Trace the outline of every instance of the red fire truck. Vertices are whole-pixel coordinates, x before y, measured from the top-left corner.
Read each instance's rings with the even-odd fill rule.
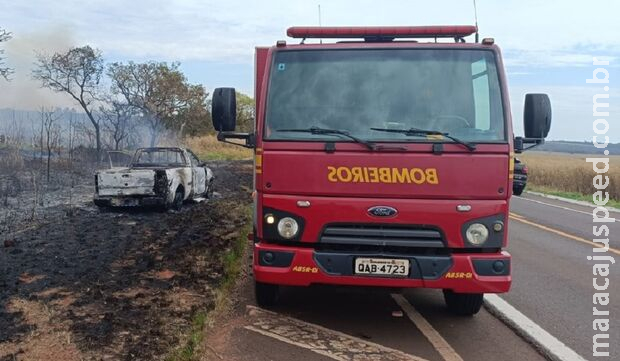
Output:
[[[422,27],[291,27],[286,34],[297,40],[294,45],[280,40],[272,47],[256,47],[255,63],[256,131],[249,133],[235,133],[236,101],[234,88],[216,88],[212,101],[213,123],[220,141],[239,142],[255,150],[254,207],[254,273],[257,304],[266,307],[276,303],[280,286],[307,286],[318,284],[407,288],[419,287],[442,289],[448,309],[462,315],[474,315],[481,307],[484,293],[506,293],[511,285],[511,255],[504,250],[508,241],[509,202],[512,192],[514,153],[543,142],[550,128],[551,108],[547,94],[526,94],[524,113],[524,137],[513,137],[509,98],[500,50],[491,37],[479,41],[476,26],[430,26]],[[465,38],[475,34],[475,42],[466,42]]]

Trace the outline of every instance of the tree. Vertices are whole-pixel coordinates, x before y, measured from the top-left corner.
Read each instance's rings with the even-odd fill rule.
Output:
[[[0,76],[4,78],[5,80],[9,80],[9,75],[12,74],[13,70],[5,65],[4,61],[4,57],[2,55],[4,54],[4,50],[0,48]],[[1,28],[0,29],[0,43],[10,40],[12,36],[12,34]]]
[[[237,115],[237,130],[241,132],[253,132],[255,125],[255,100],[247,95],[239,92],[236,93],[237,107],[236,111]]]
[[[168,64],[164,62],[157,62],[137,63],[129,62],[128,64],[118,63],[109,64],[108,74],[112,81],[112,92],[123,97],[127,103],[138,110],[149,129],[151,147],[156,144],[161,133],[166,129],[175,131],[182,134],[187,126],[201,116],[208,113],[206,109],[206,101],[207,93],[202,85],[190,85],[185,76],[179,69],[179,63]]]
[[[114,150],[119,151],[122,143],[129,137],[130,133],[133,128],[132,119],[135,115],[135,110],[130,106],[128,104],[113,100],[114,101],[110,101],[110,108],[108,109],[102,107],[100,111],[104,119],[104,126],[112,139]]]
[[[41,115],[42,127],[42,133],[44,132],[45,136],[45,140],[47,156],[46,179],[49,184],[50,178],[50,174],[51,160],[52,150],[56,149],[59,146],[61,133],[61,129],[57,122],[60,117],[54,110],[47,110],[42,107],[40,111]],[[43,142],[43,136],[42,139]]]
[[[41,54],[37,56],[36,67],[33,71],[33,77],[42,82],[42,86],[57,92],[64,92],[70,95],[83,109],[95,131],[96,149],[99,160],[101,153],[101,129],[99,119],[94,112],[99,94],[99,85],[104,69],[101,52],[87,45],[82,47],[75,47],[64,53],[56,53],[52,55]]]
[[[179,112],[179,113],[173,121],[173,127],[178,129],[177,137],[182,138],[187,135],[194,136],[206,133],[208,132],[211,121],[211,115],[209,111],[210,105],[207,100],[208,94],[202,85],[190,85],[189,90],[189,98],[188,106]]]

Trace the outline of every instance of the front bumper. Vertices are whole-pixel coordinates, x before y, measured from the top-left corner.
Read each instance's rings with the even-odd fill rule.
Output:
[[[329,252],[318,251],[311,248],[282,246],[258,242],[254,247],[254,276],[257,281],[265,283],[294,286],[308,286],[314,284],[391,287],[398,288],[425,288],[450,289],[459,293],[507,293],[511,285],[510,263],[511,257],[509,253],[504,251],[496,253],[454,253],[450,255],[414,255],[408,254],[360,252],[359,253]],[[353,274],[354,260],[358,257],[408,259],[410,263],[409,277],[362,276]],[[499,273],[493,266],[497,262],[503,263],[503,268]],[[265,258],[266,253],[271,253],[271,257]]]
[[[94,202],[97,206],[104,207],[140,207],[159,206],[163,206],[166,204],[166,200],[164,197],[154,196],[117,196],[103,197],[97,196],[94,198]]]

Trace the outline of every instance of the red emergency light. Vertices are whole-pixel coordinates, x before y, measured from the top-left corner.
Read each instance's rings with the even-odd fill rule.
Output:
[[[455,25],[453,26],[399,26],[377,27],[290,27],[287,31],[288,36],[294,38],[389,38],[395,39],[398,38],[462,38],[473,34],[477,32],[477,27],[470,25]]]

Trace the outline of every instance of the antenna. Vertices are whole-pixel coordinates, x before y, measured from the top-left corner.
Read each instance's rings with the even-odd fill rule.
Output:
[[[319,27],[323,26],[322,25],[321,14],[321,6],[322,5],[318,4],[318,17]],[[320,43],[322,44],[322,39],[320,39]]]
[[[476,32],[475,35],[475,42],[478,43],[479,41],[478,25],[477,10],[476,4],[476,0],[473,0],[474,11],[475,19]]]

